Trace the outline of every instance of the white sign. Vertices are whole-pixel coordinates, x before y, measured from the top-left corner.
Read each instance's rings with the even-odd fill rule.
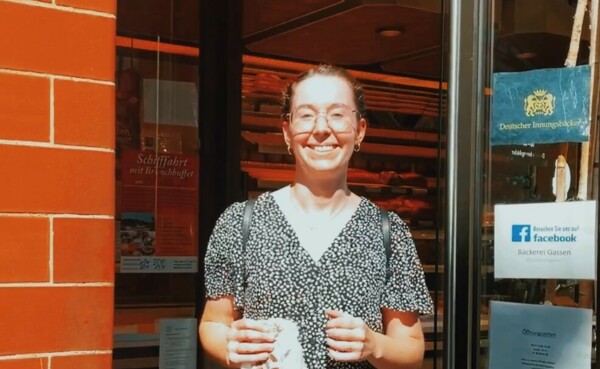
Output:
[[[195,256],[155,257],[157,256],[121,256],[120,263],[120,273],[196,273],[198,270],[198,258]]]
[[[197,320],[193,318],[176,318],[172,319],[160,319],[160,326],[159,369],[196,369],[196,357],[197,353],[196,349],[198,345],[197,336]]]
[[[566,202],[502,205],[496,205],[494,212],[494,253],[495,261],[494,268],[495,278],[584,279],[595,279],[595,254],[597,218],[595,201],[573,201]]]
[[[492,301],[489,338],[489,369],[587,369],[591,368],[592,344],[592,310],[586,309],[511,303]]]

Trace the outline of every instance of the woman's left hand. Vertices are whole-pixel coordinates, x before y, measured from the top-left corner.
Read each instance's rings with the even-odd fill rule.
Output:
[[[362,319],[340,311],[328,309],[325,312],[329,318],[326,328],[326,340],[330,357],[337,361],[361,361],[366,359],[374,353],[375,347],[374,338],[375,334],[365,323]]]

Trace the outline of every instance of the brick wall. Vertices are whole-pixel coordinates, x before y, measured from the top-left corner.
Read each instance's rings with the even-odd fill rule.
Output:
[[[107,369],[111,367],[113,300],[114,236],[114,78],[116,0],[82,0],[0,1],[0,369]]]

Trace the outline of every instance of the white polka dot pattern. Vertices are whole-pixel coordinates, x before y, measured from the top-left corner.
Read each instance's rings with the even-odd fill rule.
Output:
[[[424,281],[424,275],[408,226],[394,213],[390,213],[392,252],[390,263],[391,276],[386,282],[386,261],[379,208],[363,197],[353,216],[317,263],[300,244],[295,233],[270,193],[264,193],[256,201],[245,254],[242,255],[241,228],[245,202],[235,203],[225,210],[217,222],[210,239],[205,260],[205,280],[207,297],[214,298],[233,295],[235,308],[243,312],[244,316],[253,319],[284,318],[296,322],[300,330],[300,338],[307,367],[313,369],[327,368],[352,369],[373,367],[367,361],[350,363],[334,362],[328,356],[325,341],[326,308],[337,309],[363,319],[370,328],[382,332],[381,307],[402,311],[416,311],[426,315],[432,312],[432,302]]]

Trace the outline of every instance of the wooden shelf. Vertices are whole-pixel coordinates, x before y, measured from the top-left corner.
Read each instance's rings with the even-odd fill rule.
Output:
[[[241,161],[241,170],[245,172],[251,177],[258,180],[270,182],[276,182],[284,184],[293,182],[294,176],[294,164],[275,163],[248,161]],[[379,173],[375,173],[360,169],[349,168],[348,173],[348,186],[359,186],[375,188],[388,188],[395,192],[404,193],[406,192],[427,193],[428,189],[434,189],[436,184],[436,178],[430,177],[426,178],[428,188],[422,188],[411,186],[393,186],[383,183]]]
[[[387,129],[367,127],[366,138],[378,138],[402,140],[426,143],[437,143],[439,138],[444,142],[445,140],[445,134],[438,138],[438,134],[430,132],[403,130]],[[242,116],[242,125],[247,126],[263,128],[276,129],[280,132],[282,124],[282,120],[278,115],[265,113],[244,112]]]
[[[437,81],[427,80],[383,74],[350,70],[349,72],[361,81],[363,88],[367,105],[371,110],[397,112],[405,114],[435,116],[440,115],[438,107],[441,103],[441,112],[445,115],[446,105],[446,98],[440,99],[440,93],[445,94],[446,85]],[[245,55],[243,59],[242,90],[245,98],[256,99],[265,99],[276,101],[280,99],[282,90],[286,84],[293,80],[299,72],[306,70],[316,65]]]
[[[427,273],[434,273],[435,271],[435,265],[433,264],[423,264],[422,267],[424,272]],[[494,270],[493,266],[489,265],[485,265],[481,266],[481,272],[484,273],[492,273]],[[438,268],[438,273],[443,273],[444,271],[444,265],[439,265]]]
[[[398,145],[363,142],[361,145],[361,153],[366,154],[391,155],[391,156],[412,157],[433,159],[437,158],[438,153],[436,148],[414,146]],[[249,142],[254,144],[274,147],[277,152],[285,152],[285,145],[282,133],[261,133],[246,131],[242,131],[242,137]],[[442,150],[442,158],[445,157],[445,150]],[[265,150],[268,152],[271,150]]]

